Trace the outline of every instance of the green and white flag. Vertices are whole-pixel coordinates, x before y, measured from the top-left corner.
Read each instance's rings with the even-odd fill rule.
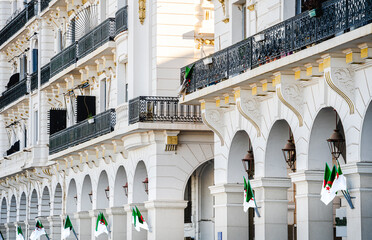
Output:
[[[339,191],[342,190],[346,191],[347,189],[346,179],[342,172],[341,167],[338,163],[338,168],[337,170],[335,179],[332,186],[332,192],[336,193],[335,194]]]
[[[70,219],[68,215],[67,215],[64,226],[64,229],[62,231],[61,238],[64,239],[68,238],[69,237],[71,232],[73,229],[73,227]]]
[[[17,230],[16,240],[24,240],[24,238],[21,227],[19,226],[18,225]]]
[[[337,171],[335,166],[333,166],[332,170],[332,172],[328,166],[327,162],[326,164],[324,176],[323,187],[321,193],[321,201],[325,203],[327,205],[334,199],[336,195],[333,191],[332,189],[333,183],[335,179]]]
[[[132,213],[133,221],[134,226],[137,231],[140,231],[140,228],[142,228],[146,230],[149,230],[148,225],[145,221],[142,215],[136,206],[132,209]]]
[[[102,234],[104,233],[108,235],[109,234],[107,221],[106,220],[103,214],[104,213],[99,213],[97,219],[95,233],[95,237],[97,237]]]
[[[256,207],[254,197],[253,191],[249,181],[249,179],[247,184],[247,182],[245,178],[246,177],[242,177],[244,178],[244,203],[243,201],[244,212],[247,212],[250,207],[254,208]]]
[[[45,235],[46,235],[46,233],[44,228],[42,224],[39,220],[37,220],[35,229],[32,233],[30,237],[31,240],[35,240],[39,238],[40,236]]]

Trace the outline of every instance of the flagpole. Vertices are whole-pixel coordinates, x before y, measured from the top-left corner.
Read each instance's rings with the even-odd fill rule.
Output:
[[[75,236],[76,240],[78,240],[77,234],[76,233],[73,227],[72,230]]]

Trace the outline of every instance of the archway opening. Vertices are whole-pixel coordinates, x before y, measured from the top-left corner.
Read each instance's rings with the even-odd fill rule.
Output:
[[[127,181],[127,177],[126,172],[123,166],[120,166],[118,170],[115,178],[114,193],[114,206],[117,207],[127,204],[128,200],[128,198],[126,194],[126,191],[128,191],[128,185],[127,187],[128,182]]]
[[[54,202],[53,211],[53,215],[58,216],[62,214],[62,189],[60,184],[58,183],[56,186],[55,192],[54,195]],[[76,203],[77,202],[73,203],[76,207]]]
[[[106,171],[102,171],[99,178],[98,182],[97,191],[97,202],[96,209],[105,209],[109,207],[110,189],[109,185],[108,178]]]
[[[145,188],[145,184],[143,183],[147,178],[150,183],[150,179],[148,179],[147,170],[145,165],[143,161],[140,161],[137,165],[135,172],[133,186],[133,202],[136,203],[143,203],[143,202],[148,200],[148,195]],[[151,185],[149,183],[148,187]]]
[[[214,159],[206,162],[197,168],[190,177],[186,185],[184,193],[184,199],[188,202],[184,214],[184,236],[188,239],[197,239],[214,240],[214,214],[213,203],[214,205],[213,197],[210,192],[209,187],[214,185]]]
[[[66,204],[66,213],[70,215],[77,212],[77,203],[78,199],[77,192],[76,183],[74,179],[71,179],[68,188],[67,198],[67,202],[70,204]]]
[[[89,175],[86,175],[83,182],[81,194],[81,211],[88,211],[92,209],[93,195],[92,188],[91,179]]]
[[[338,166],[337,160],[332,157],[327,141],[337,127],[343,139],[345,139],[345,136],[342,122],[337,112],[332,107],[327,107],[320,110],[314,120],[310,135],[309,144],[307,168],[309,170],[318,170],[324,172],[326,162],[332,170],[333,165]],[[336,226],[335,217],[336,209],[341,208],[341,200],[339,196],[336,196],[332,202],[326,205],[320,202],[322,210],[320,215],[323,222],[322,226],[324,226],[325,230],[322,235],[323,236],[328,239],[337,239],[335,232]],[[346,148],[342,151],[338,160],[341,165],[345,164],[347,160],[346,157]],[[318,187],[321,189],[321,182]]]
[[[290,179],[288,174],[292,172],[291,168],[289,167],[284,158],[282,150],[291,138],[295,142],[292,132],[292,130],[289,125],[285,120],[277,120],[273,125],[270,131],[267,142],[265,157],[265,176],[272,178],[285,178]],[[284,196],[287,196],[288,203],[287,214],[288,236],[288,240],[296,240],[296,234],[297,230],[296,225],[297,225],[296,208],[296,201],[295,197],[296,193],[296,189],[295,184],[292,183],[290,188],[287,190],[283,189],[279,189],[277,194]],[[294,168],[297,167],[295,163]]]
[[[1,224],[0,228],[2,231],[3,235],[5,239],[7,238],[6,233],[6,229],[4,225],[6,222],[7,224],[7,212],[8,214],[7,207],[7,201],[5,197],[2,199],[1,210],[1,216],[0,220]]]
[[[16,219],[17,215],[17,207],[15,195],[12,195],[10,207],[9,218],[9,222],[13,223],[17,221]]]
[[[30,202],[30,213],[29,217],[30,215],[29,221],[31,221],[35,220],[35,219],[38,215],[38,196],[36,191],[35,188],[32,192]]]
[[[41,216],[46,217],[48,217],[50,214],[50,198],[49,189],[46,187],[45,186],[42,194],[41,209]]]
[[[23,192],[21,195],[20,201],[19,214],[19,221],[24,221],[22,222],[26,221],[26,209],[27,203],[26,194]]]
[[[361,161],[366,161],[371,162],[372,160],[372,149],[370,145],[372,141],[372,102],[371,102],[368,107],[365,115],[362,127],[361,138]]]

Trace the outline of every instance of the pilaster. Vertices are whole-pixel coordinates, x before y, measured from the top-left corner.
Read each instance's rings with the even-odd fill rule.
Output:
[[[209,187],[211,193],[215,198],[215,202],[214,206],[215,212],[215,235],[217,239],[217,235],[218,237],[218,232],[222,232],[222,239],[248,239],[249,227],[248,217],[248,212],[243,211],[244,188],[243,184],[221,184]]]
[[[106,209],[106,211],[109,219],[108,221],[110,224],[111,228],[110,239],[115,239],[126,240],[127,238],[127,230],[126,232],[127,220],[126,213],[124,209],[124,207],[113,207]]]
[[[75,217],[78,226],[77,227],[77,234],[79,234],[79,239],[91,239],[91,228],[92,224],[91,223],[91,217],[88,211],[82,211],[74,214],[74,219]]]
[[[61,238],[61,234],[62,222],[61,216],[57,215],[53,216],[47,217],[47,221],[48,220],[50,225],[49,228],[50,229],[48,233],[49,236],[53,239],[59,239]]]

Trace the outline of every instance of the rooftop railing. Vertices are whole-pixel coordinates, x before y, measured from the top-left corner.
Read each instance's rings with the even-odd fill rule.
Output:
[[[186,82],[185,77],[186,67],[181,69],[181,84],[184,84],[187,93],[191,93],[203,88],[216,84],[224,80],[265,64],[292,54],[314,44],[320,43],[345,32],[358,28],[371,23],[372,19],[372,0],[330,0],[322,4],[320,16],[314,17],[310,17],[309,12],[304,12],[254,35],[214,54],[205,58],[199,60],[187,66],[191,71]]]
[[[89,140],[109,133],[113,131],[116,123],[116,114],[114,109],[110,109],[97,115],[92,118],[94,120],[88,119],[80,122],[70,127],[60,131],[51,135],[49,139],[49,153],[53,154],[66,149],[80,144],[85,142]]]
[[[196,105],[195,106],[187,105],[180,105],[177,97],[170,97],[148,96],[140,96],[129,101],[129,124],[133,124],[139,122],[201,122],[201,115],[200,106]]]

